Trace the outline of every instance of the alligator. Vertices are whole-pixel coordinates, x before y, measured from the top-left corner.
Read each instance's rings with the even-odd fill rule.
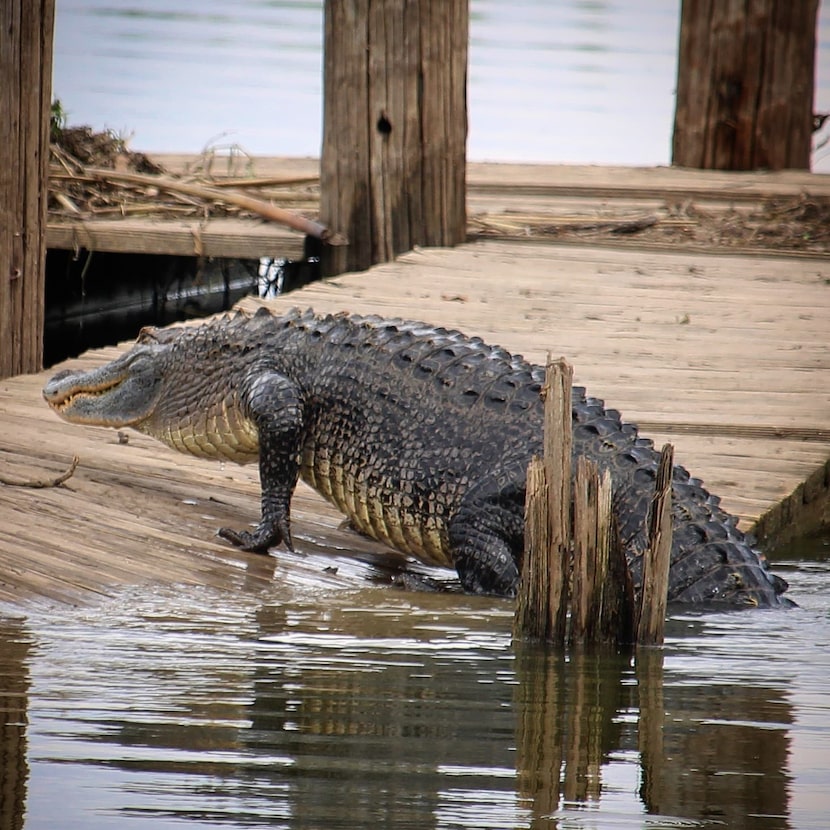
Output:
[[[56,413],[71,423],[133,428],[181,451],[204,458],[259,463],[262,517],[254,530],[219,529],[218,535],[244,550],[262,552],[281,544],[293,551],[289,505],[299,477],[342,511],[356,530],[431,565],[454,567],[465,592],[513,596],[516,592],[523,558],[525,481],[529,460],[542,452],[544,368],[476,337],[415,321],[349,314],[321,315],[297,309],[279,317],[262,308],[254,315],[239,312],[201,324],[142,330],[134,347],[112,362],[90,371],[60,371],[45,385],[43,396]],[[762,555],[699,481],[677,464],[673,471],[673,535],[668,601],[722,607],[794,605],[782,595],[788,585],[769,571]],[[612,474],[614,518],[636,590],[640,588],[649,509],[660,453],[620,414],[575,385],[572,396],[574,456],[584,455]]]

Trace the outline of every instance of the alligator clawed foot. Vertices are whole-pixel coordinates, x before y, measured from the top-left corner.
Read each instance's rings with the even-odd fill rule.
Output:
[[[283,521],[271,524],[261,524],[252,532],[242,530],[238,531],[224,526],[217,531],[217,535],[242,550],[260,553],[267,553],[269,549],[283,543],[289,551],[294,551],[289,527]]]
[[[227,527],[221,527],[217,532],[217,536],[224,539],[239,548],[243,550],[263,553],[267,553],[270,546],[267,542],[265,544],[257,538],[256,534],[246,531],[237,531]]]

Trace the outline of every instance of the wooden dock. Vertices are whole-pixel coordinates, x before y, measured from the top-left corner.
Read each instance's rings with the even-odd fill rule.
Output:
[[[566,357],[575,367],[575,380],[618,409],[658,443],[673,441],[677,460],[702,478],[747,527],[773,539],[786,538],[792,529],[830,524],[830,263],[824,252],[794,254],[668,250],[658,245],[552,243],[533,240],[483,239],[452,249],[417,250],[365,273],[342,276],[267,303],[277,311],[294,305],[414,318],[462,329],[542,362],[548,352]],[[372,542],[339,527],[341,516],[305,487],[299,488],[293,511],[297,555],[280,551],[269,557],[240,553],[213,536],[220,525],[243,526],[258,518],[259,491],[256,468],[209,463],[179,455],[138,434],[64,424],[41,402],[40,389],[52,371],[0,381],[0,479],[39,479],[57,476],[77,454],[81,461],[73,477],[60,487],[34,489],[0,484],[0,603],[36,600],[82,603],[125,583],[186,583],[255,591],[279,585],[308,590],[359,585],[403,561]],[[629,172],[617,198],[652,199],[651,172]],[[489,194],[491,212],[505,213],[511,197],[506,180]],[[66,365],[87,367],[112,358],[120,349],[92,351]],[[531,189],[549,186],[515,168],[524,209]],[[824,177],[808,177],[812,187],[825,187]],[[250,310],[262,302],[251,298],[241,304]],[[724,188],[707,196],[716,201]]]

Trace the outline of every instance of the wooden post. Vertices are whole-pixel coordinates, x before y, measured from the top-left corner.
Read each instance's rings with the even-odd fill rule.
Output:
[[[597,638],[599,642],[618,645],[629,645],[634,643],[636,607],[633,581],[625,551],[620,542],[615,521],[612,514],[610,520],[603,528],[607,536],[608,562],[599,620]],[[609,515],[611,498],[609,493]]]
[[[466,239],[466,86],[469,0],[325,0],[324,119],[321,165],[321,221],[329,228],[348,237],[349,246],[324,248],[322,264],[324,276],[364,269],[418,246],[452,246]]]
[[[571,595],[571,616],[569,638],[570,646],[587,644],[630,645],[634,640],[635,603],[633,583],[624,550],[620,544],[612,512],[612,477],[607,469],[601,476],[596,464],[581,456],[577,461],[577,470],[574,478],[573,517],[573,583]]]
[[[604,578],[607,551],[600,550],[598,542],[599,475],[595,464],[581,455],[577,460],[574,481],[573,510],[573,576],[570,639],[572,643],[592,638],[598,611],[601,607],[601,596],[596,596]],[[609,520],[611,516],[605,515],[605,522]]]
[[[54,7],[54,0],[3,0],[0,9],[0,377],[39,370],[42,366],[45,280],[45,244]]]
[[[549,356],[547,361],[545,385],[543,391],[545,398],[544,427],[544,460],[549,491],[549,544],[552,563],[549,590],[548,617],[548,638],[557,643],[564,643],[569,595],[571,550],[572,452],[573,443],[572,428],[572,400],[573,368],[563,357],[553,363]]]
[[[611,557],[614,552],[624,558],[624,554],[618,547],[612,552],[613,541],[611,507],[611,474],[607,471],[601,477],[597,465],[581,455],[577,461],[574,479],[573,516],[573,582],[571,600],[571,620],[569,636],[571,644],[590,642],[615,642],[617,635],[606,641],[607,628],[604,619],[605,610],[612,607],[605,599],[607,593],[616,594],[622,591],[624,582],[617,582],[617,569],[611,570]],[[618,625],[613,625],[614,630],[620,630]]]
[[[519,639],[545,640],[548,634],[548,619],[547,604],[549,600],[550,573],[548,559],[544,552],[550,551],[548,507],[549,491],[543,460],[534,456],[528,466],[526,482],[524,552],[524,561],[514,618],[514,636]]]
[[[647,645],[659,644],[663,642],[667,601],[669,571],[672,542],[672,517],[671,504],[673,461],[673,446],[667,443],[662,449],[657,475],[656,490],[649,516],[649,548],[644,554],[641,604],[637,627],[637,643]]]
[[[514,619],[514,635],[518,638],[542,639],[564,646],[569,587],[571,529],[570,525],[572,426],[572,367],[562,358],[555,363],[548,357],[543,395],[545,401],[544,422],[544,456],[542,460],[534,458],[528,469],[524,560]]]
[[[753,0],[749,2],[724,2],[720,0],[682,0],[677,91],[672,154],[672,164],[695,168],[733,170],[810,168],[818,0]]]

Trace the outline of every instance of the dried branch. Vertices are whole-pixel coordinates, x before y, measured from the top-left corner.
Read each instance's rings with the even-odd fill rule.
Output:
[[[111,181],[157,188],[166,192],[189,195],[209,201],[220,201],[232,204],[303,233],[320,239],[330,245],[343,245],[348,243],[342,235],[332,231],[322,224],[243,193],[224,190],[219,188],[184,182],[166,177],[93,168],[86,168],[85,173],[100,180]]]
[[[20,479],[12,478],[0,475],[0,485],[40,489],[60,486],[74,474],[79,462],[79,456],[74,456],[72,462],[65,472],[54,478],[48,479]]]

